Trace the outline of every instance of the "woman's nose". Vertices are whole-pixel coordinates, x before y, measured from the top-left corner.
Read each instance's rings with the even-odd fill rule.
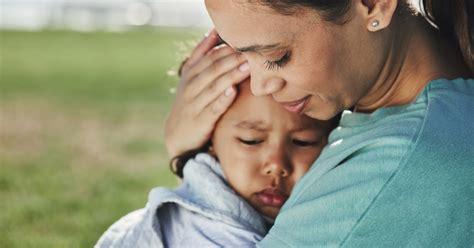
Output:
[[[261,75],[257,75],[251,74],[251,78],[250,81],[252,94],[256,96],[261,96],[270,95],[282,89],[285,83],[285,81],[281,78],[276,77],[266,78]]]
[[[289,158],[286,154],[280,154],[275,153],[268,157],[267,161],[264,162],[263,170],[262,171],[264,175],[279,177],[286,177],[290,175],[292,171],[291,170],[291,162]]]

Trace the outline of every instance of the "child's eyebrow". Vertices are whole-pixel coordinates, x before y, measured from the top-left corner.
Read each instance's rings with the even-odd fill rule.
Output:
[[[317,124],[311,123],[306,123],[301,125],[300,125],[294,128],[292,131],[297,132],[312,130],[319,130],[323,128],[322,126]]]
[[[270,130],[268,128],[263,121],[259,120],[245,120],[237,122],[236,122],[234,126],[238,128],[244,129],[248,129],[260,131],[266,131]]]

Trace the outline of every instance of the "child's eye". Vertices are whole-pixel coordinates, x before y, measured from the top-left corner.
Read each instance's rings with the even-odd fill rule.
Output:
[[[264,63],[267,70],[277,70],[281,69],[284,65],[286,65],[289,60],[290,56],[290,52],[286,52],[281,58],[275,61],[268,61],[268,60]]]
[[[292,140],[293,144],[294,144],[298,146],[304,147],[311,146],[315,146],[320,142],[318,141],[307,141],[295,139]]]
[[[257,145],[261,143],[263,141],[261,140],[251,140],[253,139],[248,140],[240,138],[237,139],[242,143],[246,145]]]

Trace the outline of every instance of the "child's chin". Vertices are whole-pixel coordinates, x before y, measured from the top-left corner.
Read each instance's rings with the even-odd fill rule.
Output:
[[[259,212],[263,215],[269,218],[274,219],[275,219],[278,214],[280,210],[279,208],[270,207],[266,207],[262,209],[261,208]]]

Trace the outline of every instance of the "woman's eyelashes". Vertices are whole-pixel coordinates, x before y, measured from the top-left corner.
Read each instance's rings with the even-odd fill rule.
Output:
[[[280,59],[273,61],[268,61],[270,60],[265,61],[264,65],[267,70],[278,70],[285,66],[288,62],[290,58],[291,53],[288,50]]]

